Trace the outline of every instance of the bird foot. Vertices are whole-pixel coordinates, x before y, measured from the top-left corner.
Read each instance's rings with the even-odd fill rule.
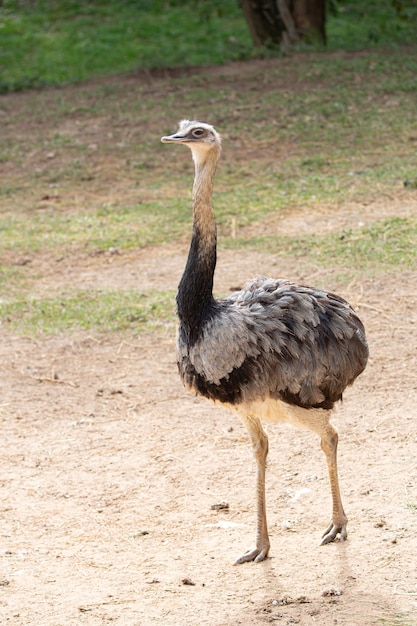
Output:
[[[264,560],[267,556],[269,551],[269,545],[263,547],[257,547],[252,550],[245,553],[238,558],[234,563],[234,565],[238,565],[243,563],[252,561],[256,562],[260,562]]]
[[[334,541],[339,534],[339,541],[342,542],[346,540],[347,536],[347,521],[341,524],[337,524],[332,521],[329,526],[326,530],[322,537],[322,541],[321,541],[320,545],[325,545]]]

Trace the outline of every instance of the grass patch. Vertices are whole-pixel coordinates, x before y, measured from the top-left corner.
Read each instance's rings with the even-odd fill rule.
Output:
[[[394,217],[389,219],[379,221],[361,228],[344,230],[340,232],[327,234],[323,236],[313,235],[307,235],[295,237],[287,237],[271,235],[246,239],[228,240],[223,245],[264,250],[278,254],[302,258],[323,266],[337,265],[353,274],[360,272],[378,272],[396,269],[417,269],[417,218],[402,218]]]
[[[92,330],[103,333],[129,331],[132,335],[145,330],[153,330],[173,324],[174,318],[174,292],[156,292],[148,293],[131,290],[80,291],[52,298],[21,298],[8,302],[0,302],[0,319],[3,327],[10,327],[17,331],[35,335],[49,335],[65,331]]]
[[[183,234],[185,226],[191,223],[191,214],[190,203],[173,200],[164,202],[150,202],[132,206],[120,206],[113,204],[103,205],[95,210],[62,211],[53,206],[30,215],[26,213],[11,213],[0,216],[0,233],[3,249],[27,254],[42,251],[54,251],[58,254],[68,253],[75,248],[93,252],[117,248],[129,249],[134,247],[138,248],[160,243]]]
[[[143,68],[220,63],[249,55],[251,47],[248,31],[237,3],[232,0],[220,3],[189,3],[141,2],[127,2],[117,3],[106,1],[77,2],[73,0],[21,3],[11,0],[5,0],[0,9],[0,23],[3,43],[0,60],[3,71],[0,83],[0,90],[6,91],[81,81],[88,77]]]
[[[417,45],[404,48],[377,50],[355,54],[296,54],[290,58],[232,66],[224,70],[200,70],[146,79],[127,77],[62,89],[3,95],[0,101],[1,136],[0,157],[3,177],[0,186],[1,290],[3,327],[28,328],[27,332],[81,328],[82,311],[91,309],[82,323],[101,330],[146,328],[147,321],[132,325],[122,311],[115,314],[116,323],[94,311],[115,306],[116,295],[77,293],[48,302],[26,296],[60,272],[56,259],[117,248],[122,251],[170,242],[183,246],[191,231],[191,193],[193,165],[187,148],[162,145],[158,139],[174,130],[178,118],[199,117],[213,123],[223,135],[223,152],[215,180],[214,203],[219,229],[219,245],[236,249],[252,248],[292,256],[295,263],[310,263],[356,273],[415,269],[416,219],[406,217],[414,204],[417,175],[416,163],[415,94],[417,90]],[[276,237],[268,225],[295,206],[298,212],[333,206],[329,220],[346,206],[374,206],[385,195],[384,218],[368,226],[325,234]],[[172,310],[172,300],[161,298],[161,319]],[[247,233],[267,233],[261,237],[248,237]],[[141,304],[153,302],[152,294]],[[129,306],[136,306],[133,293]],[[238,237],[230,238],[233,228]]]
[[[412,41],[416,34],[417,16],[417,5],[410,2],[394,2],[390,0],[371,0],[367,2],[351,0],[347,0],[342,3],[332,3],[333,10],[330,17],[328,33],[330,46],[350,50],[366,47],[374,47],[388,42],[395,43]]]
[[[380,624],[383,626],[414,626],[415,622],[415,617],[409,613],[401,612],[388,617],[378,618],[376,623]],[[410,596],[412,597],[415,592],[410,590]]]
[[[236,0],[189,0],[185,2],[156,0],[143,2],[128,1],[116,3],[105,0],[90,0],[84,3],[77,0],[35,0],[31,2],[19,2],[15,0],[3,0],[0,6],[0,28],[2,43],[0,54],[1,79],[0,88],[2,92],[81,81],[93,76],[150,68],[217,64],[260,56],[280,55],[280,51],[267,49],[254,49],[241,8]],[[411,3],[398,3],[398,10],[391,0],[348,0],[342,4],[333,3],[334,10],[328,13],[327,24],[328,50],[353,50],[414,42],[417,32],[417,12]],[[301,44],[300,49],[314,49],[313,45]]]
[[[173,325],[175,318],[175,292],[142,292],[135,290],[97,290],[87,291],[79,290],[70,294],[64,294],[51,298],[38,298],[19,295],[0,301],[0,322],[3,327],[33,335],[47,335],[63,332],[81,330],[92,330],[103,333],[120,332],[138,333],[144,330],[156,330]],[[283,237],[273,236],[234,240],[228,239],[221,241],[222,245],[228,247],[259,249],[282,255],[287,255],[326,267],[330,265],[338,266],[351,276],[360,273],[369,273],[402,268],[417,269],[416,251],[417,247],[417,218],[390,218],[359,229],[351,229],[322,236]],[[0,272],[0,277],[7,281],[11,277]]]
[[[0,303],[1,301],[1,294],[7,293],[10,295],[19,293],[27,288],[28,283],[23,270],[21,267],[12,266],[4,264],[6,265],[0,265]]]
[[[400,50],[389,55],[363,55],[353,61],[330,56],[299,57],[276,68],[268,67],[262,91],[253,86],[259,82],[259,71],[248,72],[245,81],[236,84],[236,76],[215,78],[217,87],[203,74],[159,81],[151,89],[139,83],[99,85],[72,92],[39,92],[10,103],[5,96],[2,101],[8,123],[2,128],[4,152],[0,151],[6,177],[0,189],[0,232],[3,250],[22,251],[55,250],[57,254],[76,249],[88,251],[146,246],[189,235],[191,220],[191,191],[193,168],[187,149],[159,144],[159,137],[173,130],[177,119],[194,110],[196,102],[209,103],[200,115],[213,122],[224,135],[224,150],[216,178],[214,202],[221,235],[229,233],[232,217],[239,228],[293,205],[357,201],[403,189],[414,194],[416,182],[415,94],[402,86],[417,82],[417,56],[398,72],[402,54]]]

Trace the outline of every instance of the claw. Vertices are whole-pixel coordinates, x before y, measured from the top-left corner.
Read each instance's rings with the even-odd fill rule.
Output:
[[[269,545],[259,548],[257,547],[252,550],[245,553],[238,558],[234,563],[234,565],[238,565],[243,563],[252,561],[256,562],[260,562],[266,559],[269,551]]]
[[[320,545],[325,545],[334,541],[339,534],[339,541],[342,542],[346,540],[347,536],[347,523],[339,524],[335,524],[332,522],[326,530],[322,537],[322,541],[321,541]]]

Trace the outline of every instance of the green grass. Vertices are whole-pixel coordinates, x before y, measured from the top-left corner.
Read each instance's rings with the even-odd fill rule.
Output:
[[[396,269],[417,269],[417,218],[402,218],[395,217],[375,222],[370,225],[359,228],[354,228],[320,236],[316,234],[293,237],[287,237],[271,235],[246,239],[228,240],[224,243],[229,247],[244,247],[272,252],[281,255],[293,256],[297,258],[306,258],[311,262],[324,266],[332,265],[347,269],[347,273],[352,277],[360,272],[368,275],[372,273],[379,273]]]
[[[191,211],[187,203],[173,199],[169,202],[149,202],[131,206],[120,206],[113,204],[103,205],[95,210],[60,211],[53,205],[28,217],[26,213],[11,212],[0,215],[0,233],[3,249],[7,249],[11,252],[20,251],[25,254],[42,251],[55,251],[60,254],[66,254],[76,247],[88,252],[104,251],[110,248],[122,248],[126,250],[135,247],[143,247],[159,243],[182,235],[185,229],[185,225],[190,223]]]
[[[377,618],[375,623],[380,624],[383,626],[414,626],[415,622],[415,617],[409,613],[405,613],[401,612],[393,615],[392,617]],[[410,592],[410,595],[414,593],[415,592]]]
[[[309,59],[297,58],[268,70],[262,90],[251,88],[259,79],[258,72],[247,76],[247,88],[225,78],[218,87],[203,75],[166,80],[154,91],[139,83],[124,88],[118,82],[73,92],[38,92],[5,110],[6,127],[0,140],[0,160],[15,170],[0,182],[0,232],[3,250],[29,252],[50,249],[60,254],[78,248],[88,251],[148,246],[187,235],[190,230],[192,165],[187,149],[159,144],[159,137],[173,129],[176,119],[194,109],[196,102],[209,103],[205,116],[225,134],[223,157],[217,173],[214,199],[221,236],[229,234],[232,217],[241,228],[294,205],[307,207],[322,203],[359,202],[403,188],[413,195],[417,178],[416,160],[415,87],[417,92],[417,54],[410,54],[400,73],[398,67],[405,57],[402,50],[361,55],[353,59],[319,55]]]
[[[7,299],[0,301],[0,323],[3,327],[33,335],[44,335],[77,330],[93,330],[100,333],[119,332],[139,333],[144,330],[157,331],[173,325],[175,316],[174,291],[166,292],[153,291],[148,293],[135,290],[110,289],[86,291],[79,290],[50,298],[32,297],[20,278],[21,288]],[[400,269],[417,269],[417,218],[390,218],[362,228],[351,229],[322,236],[312,235],[297,237],[268,236],[246,239],[224,239],[222,246],[240,249],[249,248],[293,257],[297,262],[307,259],[309,264],[314,263],[318,266],[340,268],[344,271],[346,281],[359,274],[369,275]],[[3,270],[0,274],[5,283],[19,284],[16,280],[17,273]]]
[[[329,45],[334,48],[349,50],[373,47],[383,44],[412,41],[416,34],[417,14],[417,4],[410,0],[399,0],[395,2],[388,0],[372,0],[368,2],[347,0],[348,1],[332,3],[336,5],[333,16],[330,16],[328,32],[329,38]]]
[[[219,230],[219,246],[241,250],[254,249],[292,258],[295,264],[330,268],[347,280],[357,276],[416,269],[416,218],[396,215],[396,207],[415,202],[417,134],[415,103],[417,88],[417,45],[375,48],[355,54],[301,54],[257,64],[244,64],[216,72],[180,72],[178,76],[120,77],[79,86],[3,95],[0,101],[0,160],[2,171],[0,186],[0,291],[2,328],[31,333],[47,333],[78,329],[130,333],[171,322],[174,306],[173,293],[135,294],[122,287],[88,293],[71,284],[52,298],[39,298],[38,289],[58,267],[56,259],[82,259],[116,247],[121,252],[169,243],[183,248],[191,232],[191,191],[193,167],[188,149],[160,144],[159,137],[174,130],[177,119],[195,115],[215,124],[223,136],[223,154],[215,181],[214,202]],[[346,206],[358,208],[350,229],[335,229],[330,233],[279,237],[274,226],[294,209],[298,214],[332,207],[332,212],[342,212]],[[384,205],[383,214],[361,228],[361,207],[376,201]],[[67,2],[55,5],[57,27],[66,21]],[[48,3],[32,3],[36,8],[33,27]],[[154,3],[159,11],[187,10],[187,4],[166,9]],[[99,12],[109,10],[110,3],[92,3]],[[78,68],[75,56],[67,62],[72,71]],[[120,13],[134,8],[133,3],[124,3]],[[31,10],[22,8],[20,13],[28,20]],[[210,20],[223,19],[214,9]],[[11,11],[11,4],[6,2],[0,11]],[[73,19],[78,10],[73,1]],[[237,236],[230,237],[233,224]]]
[[[86,291],[78,290],[73,293],[51,298],[18,297],[9,302],[0,301],[0,322],[3,327],[33,335],[47,335],[65,331],[90,330],[102,333],[129,331],[132,335],[145,330],[158,330],[174,323],[174,292],[155,292],[149,293],[119,289],[121,290]]]
[[[10,296],[14,297],[14,295],[19,296],[20,293],[25,291],[28,286],[28,282],[25,276],[24,267],[6,265],[0,265],[0,295],[0,304],[2,300],[2,295],[6,293]],[[20,261],[21,265],[23,266],[24,261]]]
[[[142,68],[219,63],[249,55],[250,45],[247,28],[236,2],[209,3],[177,5],[161,2],[124,2],[118,3],[102,1],[78,2],[72,0],[26,3],[5,0],[0,11],[2,46],[0,61],[2,67],[0,89],[4,91],[84,80],[88,77]]]
[[[280,54],[276,50],[254,49],[243,14],[236,0],[223,1],[193,0],[186,2],[164,2],[160,0],[112,2],[108,0],[91,0],[87,3],[76,0],[36,0],[32,2],[19,2],[15,0],[4,0],[0,6],[0,91],[10,91],[85,80],[89,77],[148,68],[217,64],[257,56]],[[348,0],[329,13],[327,21],[328,50],[353,50],[414,42],[417,34],[417,12],[413,4],[404,0],[402,11],[396,11],[391,0],[374,0],[366,3],[362,0]],[[300,49],[313,49],[303,44]]]

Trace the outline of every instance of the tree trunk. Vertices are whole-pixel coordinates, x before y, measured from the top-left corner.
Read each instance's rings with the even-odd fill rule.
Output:
[[[242,8],[255,46],[270,45],[277,45],[287,48],[301,39],[308,39],[316,36],[325,43],[326,39],[325,26],[325,6],[326,0],[241,0]]]

